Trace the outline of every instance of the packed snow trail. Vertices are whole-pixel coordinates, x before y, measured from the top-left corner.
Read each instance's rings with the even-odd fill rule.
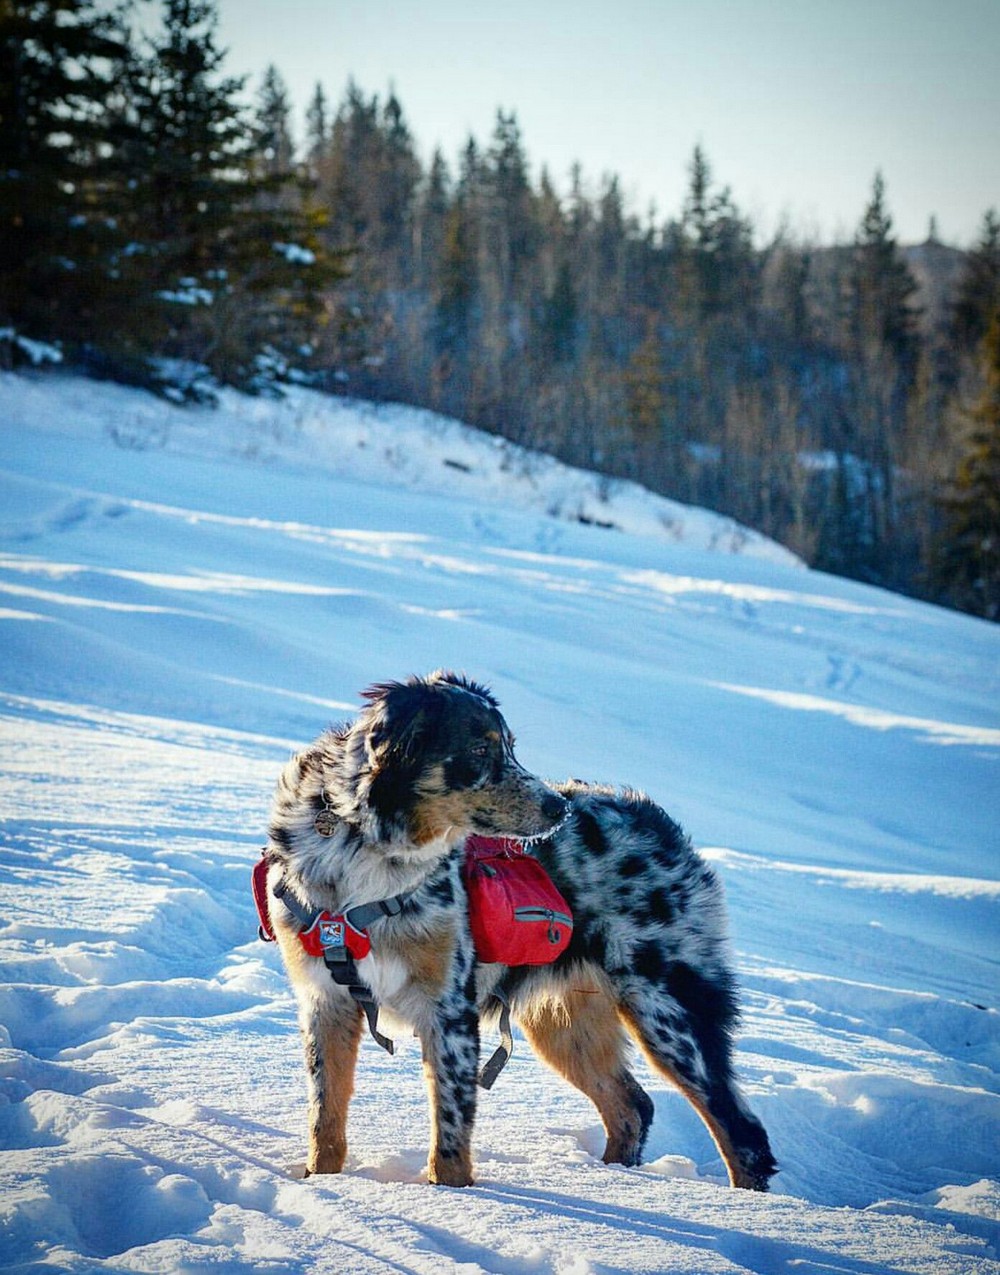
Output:
[[[219,411],[180,412],[134,391],[77,380],[0,377],[0,1172],[0,1270],[399,1272],[596,1275],[612,1272],[983,1272],[1000,1270],[1000,1017],[997,1013],[999,630],[973,620],[805,570],[785,553],[703,513],[604,488],[603,512],[625,532],[584,525],[589,479],[536,460],[498,465],[495,441],[405,408],[382,412],[301,394],[280,405],[226,396]],[[686,826],[725,880],[744,1004],[737,1069],[782,1163],[770,1198],[725,1189],[722,1165],[695,1114],[659,1078],[643,1072],[657,1109],[644,1166],[607,1169],[595,1110],[535,1060],[522,1039],[498,1086],[481,1100],[475,1140],[478,1186],[461,1192],[424,1183],[428,1125],[418,1046],[400,1039],[396,1059],[364,1042],[351,1118],[348,1173],[304,1182],[292,1176],[304,1153],[304,1084],[292,1001],[273,949],[259,943],[248,885],[277,771],[289,752],[354,711],[363,685],[446,664],[493,685],[532,770],[643,786]],[[393,478],[402,454],[409,488]]]

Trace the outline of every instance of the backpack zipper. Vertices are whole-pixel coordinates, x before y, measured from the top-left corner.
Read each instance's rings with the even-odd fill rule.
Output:
[[[514,921],[534,922],[543,920],[549,922],[548,938],[551,943],[555,944],[560,941],[561,936],[555,927],[558,922],[572,929],[573,923],[572,918],[560,912],[536,906],[522,906],[514,909]]]

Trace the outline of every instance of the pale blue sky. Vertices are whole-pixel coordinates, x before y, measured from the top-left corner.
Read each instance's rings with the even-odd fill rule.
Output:
[[[366,92],[383,96],[393,83],[424,156],[440,145],[452,166],[469,133],[487,142],[499,107],[516,110],[534,173],[545,164],[561,190],[576,159],[595,187],[604,172],[616,172],[634,209],[643,214],[655,200],[661,220],[680,211],[692,149],[701,142],[718,178],[766,235],[787,215],[793,231],[827,241],[852,235],[868,198],[875,169],[882,168],[898,236],[905,241],[922,240],[934,213],[942,239],[964,245],[975,240],[985,209],[1000,205],[1000,0],[644,0],[219,0],[221,44],[231,49],[227,70],[258,75],[273,60],[288,82],[300,112],[318,79],[336,103],[352,75]]]

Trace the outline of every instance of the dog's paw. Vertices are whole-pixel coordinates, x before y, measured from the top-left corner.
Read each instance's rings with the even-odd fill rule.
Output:
[[[308,1177],[325,1174],[336,1174],[342,1171],[345,1158],[344,1154],[322,1150],[318,1155],[311,1156],[304,1168],[305,1172],[303,1176]]]
[[[428,1165],[428,1180],[429,1184],[456,1187],[465,1187],[473,1185],[474,1181],[468,1155],[447,1156],[439,1154],[432,1157]]]

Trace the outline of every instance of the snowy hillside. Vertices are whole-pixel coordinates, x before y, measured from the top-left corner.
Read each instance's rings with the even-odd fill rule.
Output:
[[[225,396],[219,411],[182,411],[131,390],[69,378],[5,377],[0,377],[0,1259],[2,1271],[269,1272],[557,1275],[712,1272],[970,1275],[1000,1270],[1000,1058],[997,795],[1000,788],[1000,629],[806,569],[783,550],[716,517],[582,475],[419,412],[361,407],[298,392],[283,404]],[[643,786],[686,826],[725,881],[745,1010],[736,1065],[782,1165],[769,1198],[727,1190],[713,1145],[685,1101],[642,1069],[657,1111],[643,1167],[605,1168],[597,1113],[518,1044],[513,1062],[481,1104],[475,1141],[478,1186],[458,1192],[422,1182],[428,1132],[419,1048],[401,1039],[397,1058],[363,1044],[344,1176],[300,1182],[289,1169],[304,1158],[304,1088],[293,1007],[274,950],[259,943],[248,885],[275,777],[288,752],[354,711],[367,683],[447,665],[493,685],[531,770]]]

